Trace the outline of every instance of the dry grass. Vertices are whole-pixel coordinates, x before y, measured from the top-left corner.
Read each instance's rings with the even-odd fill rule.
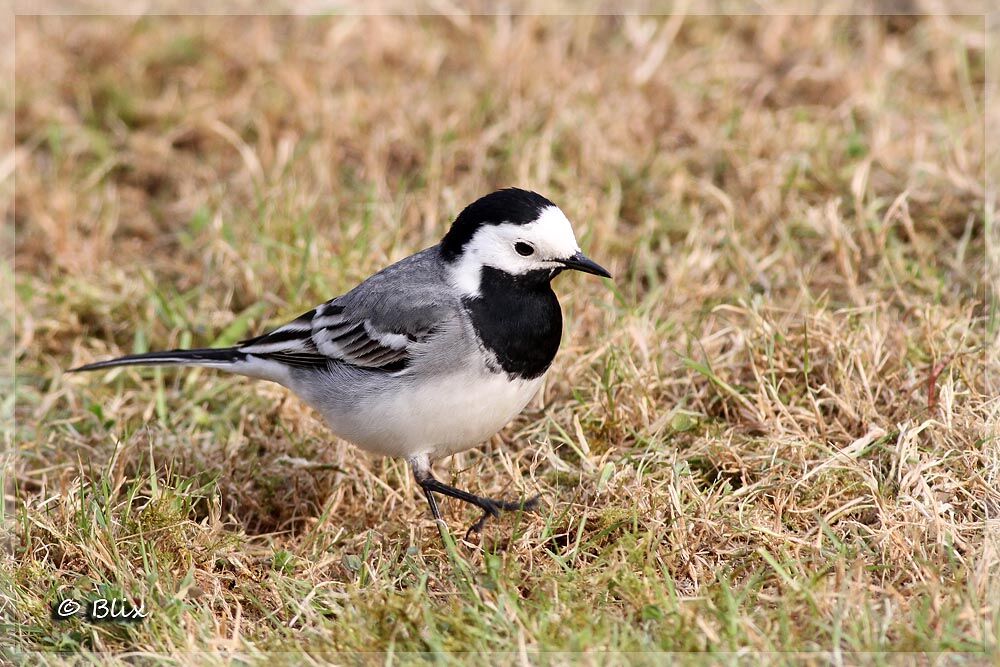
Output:
[[[988,386],[986,349],[999,321],[985,289],[984,21],[973,17],[438,18],[17,19],[16,118],[17,453],[4,496],[14,546],[0,577],[10,660],[24,651],[112,651],[223,663],[233,654],[256,660],[338,662],[332,651],[987,651],[995,648],[1000,625],[1000,452],[996,388]],[[543,494],[545,510],[492,523],[482,545],[445,550],[403,463],[360,456],[279,387],[203,372],[64,376],[68,366],[131,350],[223,343],[274,324],[351,286],[377,268],[436,241],[462,204],[500,185],[536,188],[561,204],[582,234],[581,245],[618,276],[613,294],[595,280],[559,279],[568,327],[542,397],[494,442],[441,464],[441,474],[476,492]],[[51,621],[48,606],[59,595],[142,598],[152,614],[142,625],[115,626]],[[471,521],[471,509],[444,503],[453,528]],[[567,663],[565,653],[533,659]]]

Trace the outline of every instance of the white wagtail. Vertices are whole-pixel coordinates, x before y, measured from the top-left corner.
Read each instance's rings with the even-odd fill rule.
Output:
[[[549,282],[566,268],[610,278],[609,272],[582,254],[567,216],[545,196],[511,187],[486,195],[462,210],[441,242],[381,270],[342,296],[334,298],[269,333],[243,341],[234,347],[178,350],[131,355],[77,367],[77,372],[131,365],[172,365],[208,367],[283,384],[319,412],[336,435],[368,451],[407,460],[440,526],[441,520],[435,492],[471,503],[485,512],[468,532],[480,531],[487,518],[505,510],[531,507],[535,500],[511,502],[481,497],[442,483],[432,475],[432,461],[472,447],[491,437],[522,410],[536,392],[558,349],[562,330],[561,309]]]

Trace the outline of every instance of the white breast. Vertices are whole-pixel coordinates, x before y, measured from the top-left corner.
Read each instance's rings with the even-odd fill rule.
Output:
[[[426,453],[432,460],[477,446],[495,434],[522,410],[538,390],[544,376],[529,380],[511,379],[505,374],[465,368],[450,374],[441,374],[420,383],[410,384],[370,396],[350,414],[326,414],[327,421],[337,435],[369,451],[389,456],[405,457]]]

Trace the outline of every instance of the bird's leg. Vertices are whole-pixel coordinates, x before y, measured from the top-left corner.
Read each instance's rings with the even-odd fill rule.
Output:
[[[430,467],[429,459],[425,456],[419,456],[408,459],[416,480],[423,490],[430,505],[432,514],[437,522],[442,520],[438,506],[433,494],[438,493],[455,498],[474,505],[482,509],[484,513],[480,519],[470,526],[466,533],[466,538],[475,533],[481,531],[488,518],[498,516],[501,511],[507,511],[523,509],[533,509],[537,504],[539,496],[524,500],[512,502],[481,497],[443,483],[434,477]]]

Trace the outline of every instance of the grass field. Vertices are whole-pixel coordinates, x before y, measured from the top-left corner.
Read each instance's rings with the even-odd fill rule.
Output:
[[[0,578],[4,640],[0,660],[59,662],[78,650],[114,652],[94,661],[123,664],[163,656],[178,664],[346,662],[344,653],[504,652],[505,662],[635,661],[649,651],[765,652],[779,662],[799,652],[956,652],[986,662],[1000,632],[1000,456],[993,342],[999,319],[987,287],[984,20],[976,17],[500,17],[344,17],[310,18],[17,18],[15,119],[16,457],[4,472],[7,543]],[[72,365],[144,349],[226,344],[277,324],[349,288],[373,271],[437,241],[464,203],[507,184],[535,189],[559,203],[574,223],[585,251],[616,274],[615,284],[569,276],[556,281],[566,320],[563,345],[539,398],[492,442],[438,464],[439,477],[479,494],[543,496],[539,512],[508,515],[486,527],[482,542],[445,548],[404,462],[372,458],[331,437],[315,415],[280,387],[205,371],[128,370],[83,376],[62,374]],[[149,616],[135,625],[52,620],[49,606],[63,597],[141,599]],[[442,508],[456,537],[475,517],[471,508],[447,500]]]

